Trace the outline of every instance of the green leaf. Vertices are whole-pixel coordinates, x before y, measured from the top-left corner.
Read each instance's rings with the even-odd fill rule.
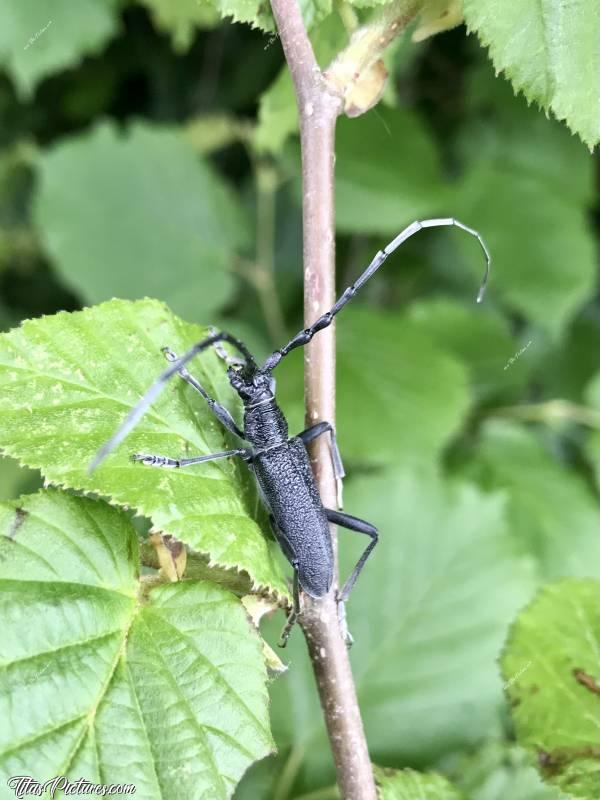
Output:
[[[447,485],[431,475],[393,474],[361,481],[351,493],[348,511],[377,524],[381,541],[348,608],[350,628],[359,646],[352,655],[370,748],[376,753],[402,752],[427,756],[482,739],[494,721],[500,694],[496,657],[509,620],[531,592],[530,560],[519,557],[507,532],[502,498],[483,494],[470,484]],[[341,572],[348,575],[352,561],[346,536],[341,531]],[[372,603],[370,611],[365,608],[365,597]]]
[[[236,22],[245,22],[267,31],[275,31],[275,26],[270,9],[270,4],[265,3],[261,0],[207,0],[219,12],[222,17],[230,17]],[[299,0],[300,6],[305,24],[308,29],[332,12],[332,0]]]
[[[173,381],[127,440],[91,477],[86,472],[94,453],[110,436],[166,364],[160,348],[170,346],[178,355],[205,335],[206,330],[180,321],[162,304],[149,300],[133,303],[115,300],[88,310],[24,322],[21,328],[0,336],[0,447],[28,466],[40,468],[47,479],[56,484],[100,493],[151,518],[155,526],[209,555],[213,564],[247,571],[255,585],[286,595],[286,589],[276,558],[276,542],[266,539],[256,520],[262,518],[254,484],[243,465],[224,460],[179,470],[152,469],[130,461],[131,453],[157,453],[175,457],[221,451],[233,446],[203,400],[182,380]],[[230,406],[233,399],[223,363],[211,349],[190,367],[212,396]],[[231,408],[237,413],[237,400]]]
[[[403,226],[417,219],[441,213],[448,208],[448,187],[442,180],[440,160],[436,146],[418,117],[407,109],[397,110],[377,108],[355,119],[340,118],[337,128],[336,163],[336,223],[339,231],[359,233],[397,234]]]
[[[259,0],[206,0],[205,4],[210,6],[216,10],[222,17],[229,17],[235,22],[243,22],[248,23],[253,27],[261,28],[264,30],[274,30],[274,24],[270,11],[270,7]]]
[[[520,349],[515,340],[510,334],[506,321],[498,314],[486,313],[481,306],[462,304],[446,298],[413,303],[408,309],[408,318],[433,339],[437,345],[462,362],[469,370],[472,389],[477,399],[483,399],[496,394],[505,394],[522,388],[530,370],[529,362],[531,351],[511,362]]]
[[[338,436],[343,456],[349,461],[372,462],[419,463],[430,462],[459,430],[466,417],[469,401],[466,371],[459,362],[447,355],[417,326],[398,316],[357,307],[348,310],[338,330],[337,376],[338,418]],[[292,357],[282,364],[277,373],[279,396],[289,418],[291,431],[299,430],[303,424],[301,359]]]
[[[138,583],[137,535],[125,515],[103,503],[50,490],[0,507],[0,611],[3,621],[0,697],[0,773],[4,786],[10,775],[28,775],[35,764],[35,779],[42,782],[60,774],[74,781],[82,777],[95,783],[124,783],[136,786],[136,796],[151,799],[229,798],[246,767],[272,750],[267,708],[266,675],[260,641],[237,597],[207,583],[181,582],[145,590]]]
[[[262,93],[259,104],[258,120],[253,139],[253,143],[258,152],[278,155],[281,151],[289,136],[298,130],[298,115],[291,75],[288,69],[284,67],[266,92]],[[272,44],[272,39],[265,44],[265,49]]]
[[[592,292],[595,278],[595,250],[583,210],[566,197],[552,191],[550,186],[526,176],[515,176],[493,165],[482,165],[472,171],[462,184],[458,204],[460,217],[482,233],[491,252],[494,264],[493,287],[508,305],[544,329],[557,336]],[[480,271],[480,263],[461,241],[465,257],[471,261],[474,270]]]
[[[372,758],[379,762],[406,763],[418,759],[420,763],[431,763],[440,755],[485,739],[497,721],[502,694],[496,659],[511,619],[531,594],[532,586],[530,561],[517,556],[504,519],[502,497],[485,495],[470,484],[447,485],[439,477],[418,471],[411,473],[380,473],[348,482],[345,510],[377,525],[380,539],[348,602],[349,627],[356,641],[350,654]],[[292,743],[305,752],[304,771],[311,780],[329,779],[330,762],[323,732],[315,722],[314,680],[301,638],[296,634],[291,637],[289,657],[294,667],[272,686],[272,723],[279,747]],[[338,528],[341,578],[349,574],[365,545],[364,538]]]
[[[113,0],[78,0],[77,4],[68,0],[53,0],[52,4],[41,3],[36,0],[20,0],[16,3],[11,0],[0,0],[0,15],[2,22],[0,29],[0,60],[8,69],[14,80],[19,93],[25,100],[31,96],[36,85],[44,78],[66,68],[74,66],[80,62],[84,56],[98,52],[117,31]]]
[[[375,776],[378,788],[379,800],[460,800],[464,796],[443,776],[432,773],[420,773],[410,769],[397,770],[375,767]]]
[[[281,758],[279,753],[278,756],[273,756],[253,765],[245,774],[242,780],[238,786],[234,795],[234,800],[267,800],[273,797],[278,777]]]
[[[524,174],[551,185],[554,191],[568,196],[580,205],[593,203],[595,198],[593,157],[561,124],[540,114],[538,110],[527,104],[523,97],[516,97],[507,81],[498,79],[489,63],[484,62],[475,66],[467,76],[465,113],[462,132],[459,137],[464,159],[470,164],[487,162],[503,168],[514,176]]]
[[[192,147],[178,132],[137,123],[125,135],[119,134],[113,125],[102,123],[89,133],[60,143],[42,155],[39,164],[41,182],[34,213],[45,245],[64,281],[91,304],[116,296],[133,299],[147,295],[162,297],[175,311],[192,319],[210,318],[229,298],[235,283],[229,271],[235,251],[247,242],[247,222],[235,197],[213,170],[195,154]]]
[[[538,768],[545,779],[566,792],[569,796],[591,800],[596,799],[600,772],[600,651],[597,644],[600,639],[600,620],[598,613],[599,581],[581,580],[570,579],[546,586],[526,609],[520,613],[511,630],[502,660],[502,670],[518,741],[536,755]]]
[[[331,14],[333,9],[333,4],[332,0],[298,0],[302,13],[305,25],[308,29],[312,29],[313,27]]]
[[[149,9],[156,27],[167,32],[171,35],[175,50],[182,52],[186,51],[192,43],[196,32],[198,28],[209,28],[215,26],[219,19],[215,9],[211,6],[197,0],[138,0]]]
[[[600,577],[600,538],[598,534],[599,503],[584,480],[568,465],[560,462],[545,449],[534,434],[516,423],[496,420],[487,423],[483,426],[476,458],[470,464],[469,475],[478,476],[481,483],[489,489],[506,490],[508,503],[507,509],[511,534],[523,552],[533,555],[540,565],[541,574],[548,579],[569,576],[587,576]]]
[[[565,796],[554,788],[543,783],[537,772],[531,764],[529,756],[523,748],[497,740],[491,740],[473,753],[462,754],[455,769],[450,770],[451,778],[470,800],[547,800],[564,800]]]
[[[471,107],[470,123],[462,137],[462,148],[469,169],[458,184],[453,214],[481,232],[491,252],[493,261],[490,292],[556,338],[592,292],[595,280],[596,262],[595,245],[589,229],[588,216],[593,200],[593,159],[561,126],[545,119],[526,106],[524,99],[511,97],[509,86],[493,77],[492,70],[475,73],[470,102]],[[478,253],[461,237],[458,242],[474,273],[479,275],[481,266]]]
[[[493,0],[464,0],[463,11],[470,31],[476,31],[484,46],[488,47],[496,72],[504,71],[510,79],[516,91],[522,91],[529,102],[534,101],[566,123],[591,149],[600,139],[600,109],[597,99],[600,94],[600,20],[594,0],[584,0],[574,5],[554,2],[550,0],[525,0],[518,4],[505,3],[500,6]]]

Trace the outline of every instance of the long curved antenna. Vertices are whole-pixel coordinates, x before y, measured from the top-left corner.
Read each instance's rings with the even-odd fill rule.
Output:
[[[480,234],[475,230],[452,218],[439,218],[417,221],[413,222],[407,227],[381,251],[379,251],[370,264],[354,283],[346,289],[330,310],[326,312],[308,328],[302,330],[282,348],[272,353],[260,368],[260,372],[270,372],[289,352],[298,347],[306,345],[318,331],[328,327],[337,313],[354,297],[357,292],[372,276],[390,255],[402,244],[408,239],[422,229],[427,228],[449,226],[455,226],[475,237],[482,248],[486,261],[485,272],[477,296],[477,304],[482,301],[488,281],[491,263],[491,256]]]
[[[99,450],[88,468],[88,474],[92,473],[113,450],[118,446],[138,423],[146,411],[163,390],[170,379],[187,363],[198,354],[217,342],[226,341],[236,348],[245,358],[248,365],[256,370],[256,364],[252,355],[243,343],[226,332],[220,332],[207,337],[194,345],[179,358],[171,363],[160,375],[137,404],[130,412],[112,437]]]

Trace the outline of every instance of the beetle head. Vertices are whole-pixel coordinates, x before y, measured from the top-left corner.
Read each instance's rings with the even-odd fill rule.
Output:
[[[231,386],[235,389],[242,400],[245,406],[251,406],[274,399],[275,393],[275,379],[268,373],[252,370],[247,367],[230,367],[228,370],[228,376]]]

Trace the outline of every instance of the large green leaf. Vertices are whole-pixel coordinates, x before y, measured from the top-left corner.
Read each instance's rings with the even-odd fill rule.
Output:
[[[162,298],[177,312],[196,320],[210,317],[230,297],[233,287],[231,264],[235,250],[247,241],[247,222],[234,195],[212,169],[195,154],[191,145],[174,130],[154,128],[140,122],[121,135],[111,124],[103,123],[85,135],[62,142],[42,155],[39,165],[41,183],[34,213],[43,239],[61,277],[88,302],[95,303],[116,296],[133,299],[148,295]]]
[[[417,325],[440,346],[462,362],[469,370],[473,391],[478,399],[487,398],[491,395],[514,393],[516,389],[522,388],[531,368],[529,363],[532,352],[528,347],[522,357],[514,358],[520,349],[515,339],[510,335],[506,321],[498,314],[486,313],[482,307],[473,303],[469,305],[446,299],[441,299],[414,303],[409,307],[408,318]]]
[[[393,315],[357,307],[348,310],[338,328],[337,381],[338,412],[338,436],[343,458],[365,462],[386,462],[403,463],[429,462],[458,431],[466,416],[469,402],[466,371],[462,365],[434,344],[428,334],[406,320]],[[303,424],[301,359],[292,356],[278,370],[278,391],[289,417],[291,431],[296,432]]]
[[[255,585],[286,591],[275,556],[276,544],[265,538],[256,520],[260,518],[256,491],[244,466],[226,459],[181,470],[161,470],[130,462],[130,454],[138,452],[178,456],[222,451],[232,445],[202,399],[183,380],[174,381],[118,450],[91,477],[86,472],[94,453],[111,435],[154,378],[166,367],[160,347],[169,346],[179,354],[205,334],[204,329],[181,322],[162,304],[149,300],[134,303],[116,300],[75,314],[64,313],[23,323],[22,327],[0,337],[0,447],[28,466],[40,468],[47,479],[53,483],[108,495],[117,504],[131,506],[150,518],[158,528],[178,537],[195,549],[208,554],[215,564],[247,571]],[[199,357],[191,369],[213,396],[230,405],[233,398],[223,364],[212,350]]]
[[[501,684],[496,660],[510,620],[532,592],[531,563],[515,554],[514,544],[506,528],[501,497],[484,495],[466,483],[451,487],[432,475],[417,473],[376,473],[373,477],[350,480],[346,493],[346,511],[378,525],[380,539],[348,602],[349,627],[356,641],[350,653],[372,758],[381,763],[431,763],[440,755],[483,740],[497,723],[501,699]],[[272,721],[279,748],[294,744],[293,758],[303,759],[306,788],[317,788],[333,778],[324,733],[314,721],[319,719],[312,674],[301,638],[296,632],[290,640],[289,658],[293,667],[272,686]],[[365,538],[338,528],[342,576],[348,575],[366,543]]]
[[[37,0],[0,0],[0,61],[4,63],[13,77],[19,93],[24,97],[29,97],[40,80],[62,69],[76,65],[86,55],[97,52],[116,32],[116,21],[113,9],[116,0],[78,0],[75,4],[69,0],[54,0],[51,4],[41,3]]]
[[[260,641],[238,598],[209,583],[181,582],[146,590],[138,581],[137,537],[124,514],[103,503],[51,490],[0,506],[0,612],[2,619],[2,655],[0,661],[0,771],[3,786],[10,776],[32,774],[40,782],[65,774],[72,782],[82,777],[93,782],[134,784],[136,796],[146,800],[228,798],[247,766],[272,750],[267,708],[266,675]]]
[[[461,143],[467,168],[465,177],[458,184],[453,213],[483,234],[492,255],[493,265],[490,292],[529,319],[556,336],[589,296],[595,281],[596,253],[588,222],[589,210],[594,198],[593,182],[594,166],[592,157],[557,123],[549,121],[527,106],[523,98],[513,97],[507,84],[494,77],[491,69],[474,71],[467,102],[471,105]],[[481,268],[479,255],[461,236],[457,241],[478,276]]]
[[[439,154],[432,139],[418,117],[407,109],[397,110],[378,108],[356,119],[341,118],[337,127],[336,162],[336,221],[338,229],[349,232],[397,234],[403,226],[417,219],[430,216],[451,214],[447,185],[442,180]]]
[[[589,233],[583,208],[573,203],[571,199],[552,190],[552,186],[526,175],[515,175],[498,166],[487,163],[474,168],[461,185],[457,205],[460,217],[482,232],[494,260],[494,286],[505,302],[541,327],[553,333],[559,333],[589,295],[593,287],[596,259],[593,240]],[[467,258],[473,263],[473,270],[480,271],[480,262],[461,242]]]
[[[375,773],[378,789],[379,800],[460,800],[463,796],[447,779],[434,773],[420,773],[410,769],[396,770],[377,767]]]
[[[502,660],[502,670],[518,739],[521,744],[534,751],[542,777],[566,792],[569,796],[593,800],[597,799],[600,774],[600,620],[598,613],[600,593],[600,582],[593,580],[579,580],[571,579],[548,585],[518,617],[512,628]]]
[[[496,420],[488,423],[483,427],[476,457],[470,464],[470,474],[478,476],[483,485],[491,489],[504,489],[507,493],[510,530],[518,546],[538,560],[542,575],[547,578],[571,576],[587,576],[600,577],[600,544],[599,527],[600,505],[584,480],[545,449],[532,432],[513,422]]]
[[[521,96],[515,96],[508,81],[498,79],[489,63],[483,61],[468,73],[466,87],[466,109],[458,139],[464,158],[468,163],[489,162],[504,168],[516,177],[521,173],[550,184],[558,192],[579,204],[594,202],[594,161],[592,155],[559,123],[542,115]]]
[[[516,90],[523,92],[529,102],[534,101],[563,121],[592,148],[600,139],[600,18],[595,0],[579,0],[575,3],[552,0],[524,0],[518,3],[498,3],[493,0],[464,0],[463,9],[468,28],[477,32],[484,45],[488,47],[496,72],[504,71],[511,80]]]
[[[494,722],[500,687],[495,660],[509,620],[531,592],[531,567],[528,559],[520,558],[507,532],[502,498],[483,494],[470,484],[445,485],[441,480],[416,473],[373,477],[361,482],[350,495],[349,512],[374,522],[380,530],[380,544],[349,606],[349,624],[359,646],[351,653],[370,746],[377,753],[406,752],[422,758],[482,738]],[[345,532],[341,532],[341,574],[347,574],[352,562]],[[365,597],[372,606],[366,611]]]

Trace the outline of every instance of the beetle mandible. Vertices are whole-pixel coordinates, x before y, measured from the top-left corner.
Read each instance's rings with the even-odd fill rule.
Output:
[[[327,421],[318,422],[296,436],[289,437],[287,422],[276,401],[273,370],[289,352],[310,342],[317,332],[329,326],[336,315],[398,247],[422,228],[455,226],[478,239],[486,260],[485,272],[476,301],[482,301],[489,274],[491,259],[483,239],[477,231],[452,218],[439,218],[413,222],[376,255],[358,279],[343,292],[332,308],[320,316],[311,326],[300,331],[282,348],[275,351],[259,367],[245,344],[224,331],[215,333],[198,342],[179,358],[168,348],[162,348],[171,365],[159,376],[113,436],[100,450],[90,466],[93,471],[131,431],[176,372],[199,393],[225,428],[252,446],[183,459],[176,459],[162,455],[136,454],[131,458],[145,465],[166,468],[180,468],[230,456],[241,457],[253,471],[268,509],[274,534],[293,569],[293,607],[281,636],[281,647],[285,645],[300,611],[300,589],[316,599],[329,593],[333,580],[334,560],[329,528],[330,523],[367,535],[370,541],[337,596],[340,619],[345,630],[344,604],[378,539],[377,529],[369,523],[340,511],[323,507],[312,472],[306,445],[322,434],[329,434],[334,472],[338,485],[338,497],[344,472],[333,426]],[[210,396],[184,366],[206,348],[226,341],[242,355],[244,361],[228,367],[228,380],[242,400],[244,411],[243,430],[239,428],[230,413]]]

